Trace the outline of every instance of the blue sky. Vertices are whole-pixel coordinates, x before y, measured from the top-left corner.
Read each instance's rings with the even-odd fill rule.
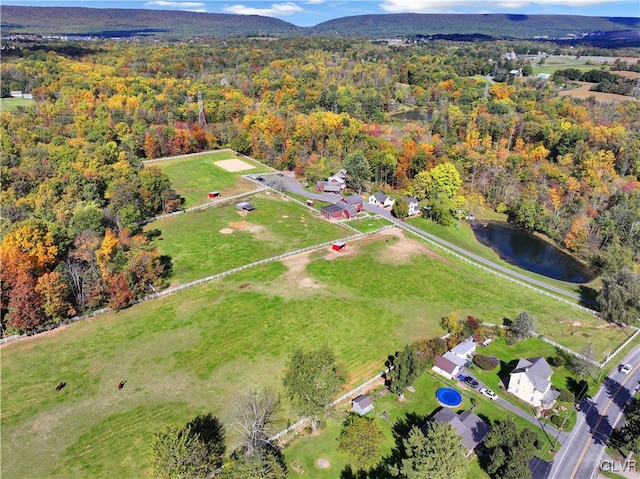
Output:
[[[278,18],[299,26],[311,26],[333,18],[366,14],[405,13],[497,13],[520,14],[557,14],[620,17],[640,17],[640,0],[634,0],[439,0],[388,0],[366,1],[312,0],[258,1],[250,0],[95,0],[2,0],[7,5],[59,6],[77,6],[95,8],[124,8],[170,10],[181,10],[216,13],[255,14]]]

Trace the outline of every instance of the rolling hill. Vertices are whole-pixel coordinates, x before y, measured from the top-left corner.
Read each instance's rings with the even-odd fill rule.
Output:
[[[494,38],[582,38],[588,34],[592,36],[607,36],[615,33],[622,38],[640,41],[640,18],[617,18],[557,15],[456,14],[403,14],[367,15],[344,17],[324,22],[312,27],[300,27],[278,19],[255,15],[220,14],[139,9],[104,9],[69,7],[33,7],[0,5],[1,27],[4,35],[16,34],[85,35],[109,37],[152,36],[178,39],[253,36],[307,36],[311,35],[373,38],[404,35],[473,35]]]

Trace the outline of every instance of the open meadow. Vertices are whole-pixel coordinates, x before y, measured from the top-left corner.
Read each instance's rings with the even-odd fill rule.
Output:
[[[438,319],[454,310],[464,319],[469,314],[486,321],[500,322],[526,309],[537,319],[540,333],[577,350],[591,341],[599,357],[623,340],[624,333],[600,323],[595,317],[431,250],[423,243],[409,238],[394,228],[358,241],[350,242],[341,253],[327,248],[258,267],[115,313],[109,313],[31,338],[7,344],[0,349],[3,368],[2,407],[3,438],[2,443],[3,477],[100,478],[104,477],[145,478],[145,458],[153,434],[170,424],[182,424],[196,415],[210,411],[229,425],[236,397],[259,385],[280,388],[283,367],[293,347],[309,348],[321,344],[330,344],[349,375],[348,390],[381,370],[386,357],[417,338],[442,335]],[[284,408],[277,421],[278,429],[298,419]],[[68,384],[61,392],[54,389],[61,380]],[[228,426],[228,445],[233,446],[234,436]],[[122,391],[116,387],[120,381],[127,381]]]
[[[157,220],[146,225],[145,230],[159,230],[161,235],[155,239],[155,244],[163,255],[170,256],[173,262],[170,280],[173,285],[181,284],[294,250],[350,236],[354,233],[338,224],[321,219],[308,209],[272,191],[266,191],[242,198],[257,207],[253,212],[239,212],[236,208],[236,201],[224,203],[218,206]]]
[[[272,170],[249,158],[243,156],[231,150],[221,150],[145,163],[148,167],[155,166],[170,177],[173,188],[184,200],[183,207],[187,208],[209,202],[208,193],[212,191],[219,191],[223,197],[251,191],[256,189],[255,184],[243,178],[241,175],[265,173]],[[226,165],[234,165],[228,161],[237,159],[246,164],[241,168],[230,168]]]

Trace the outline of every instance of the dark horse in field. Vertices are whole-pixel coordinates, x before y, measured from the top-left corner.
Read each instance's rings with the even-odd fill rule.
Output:
[[[62,389],[66,386],[66,382],[61,382],[55,387],[56,391],[60,391]]]

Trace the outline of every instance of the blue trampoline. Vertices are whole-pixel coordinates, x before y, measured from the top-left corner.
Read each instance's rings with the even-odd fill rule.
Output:
[[[456,390],[452,388],[441,388],[436,391],[436,397],[440,404],[446,407],[453,408],[459,407],[462,403],[462,397],[460,393]]]

